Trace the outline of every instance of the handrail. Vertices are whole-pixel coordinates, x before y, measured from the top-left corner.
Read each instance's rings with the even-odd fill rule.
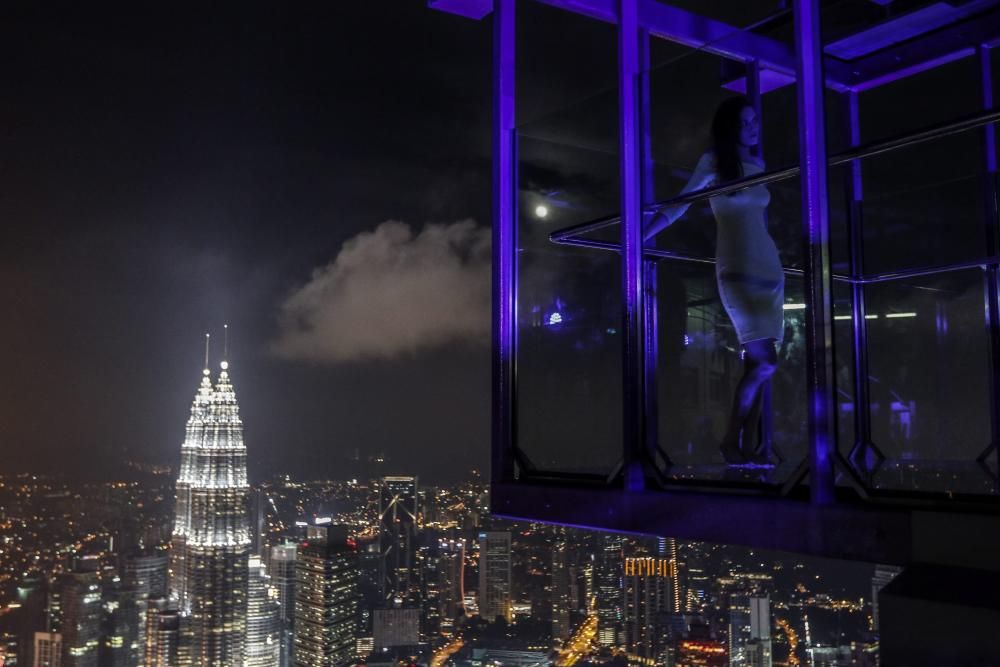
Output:
[[[948,123],[940,124],[888,139],[869,143],[838,154],[829,158],[829,165],[836,166],[962,132],[1000,121],[1000,106],[988,111],[975,114]],[[757,186],[789,179],[800,173],[800,167],[795,165],[745,178],[722,185],[690,192],[644,207],[644,212],[655,213],[668,206],[691,203]],[[571,237],[599,230],[620,222],[620,215],[614,215],[553,231],[549,236],[550,242],[577,245]]]
[[[989,266],[1000,266],[1000,255],[980,259],[942,265],[892,271],[857,277],[836,273],[831,276],[834,281],[852,284],[874,284],[968,269],[979,268],[984,269]],[[666,259],[691,263],[715,265],[716,259],[698,255],[691,255],[675,251],[646,248],[643,253],[645,258]],[[574,239],[570,244],[575,246],[617,252],[621,247],[615,242],[592,239]],[[785,275],[804,276],[804,270],[790,267],[783,267]]]

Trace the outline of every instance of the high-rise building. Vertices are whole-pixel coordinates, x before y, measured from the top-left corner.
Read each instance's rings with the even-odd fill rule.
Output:
[[[56,632],[34,632],[33,655],[32,667],[61,667],[62,663],[62,638],[60,633]]]
[[[768,596],[732,595],[730,602],[729,656],[729,667],[772,667],[773,661],[772,655],[771,622]]]
[[[168,557],[165,553],[153,550],[129,553],[122,559],[123,587],[133,597],[136,610],[136,631],[128,650],[131,664],[142,666],[146,643],[146,616],[150,598],[165,598],[168,592]]]
[[[624,642],[627,653],[645,658],[656,659],[666,650],[668,643],[670,613],[674,605],[673,586],[676,562],[664,557],[631,556],[623,559],[623,620]]]
[[[450,628],[452,623],[463,609],[464,605],[464,579],[465,539],[458,539],[444,538],[439,541],[439,559],[438,563],[439,583],[439,596],[440,612],[443,620],[442,625]]]
[[[570,613],[573,608],[571,583],[572,577],[572,568],[569,561],[570,552],[566,540],[560,540],[553,545],[552,552],[551,580],[552,584],[551,600],[552,610],[552,637],[557,640],[566,640],[572,632]]]
[[[502,616],[509,624],[513,619],[513,613],[511,579],[511,536],[509,532],[490,531],[479,533],[479,613],[482,618],[491,622]]]
[[[249,558],[248,571],[248,587],[246,625],[247,631],[244,667],[276,667],[280,661],[280,607],[277,590],[270,585],[271,581],[259,556],[254,555]]]
[[[621,536],[610,533],[602,533],[598,539],[599,548],[594,568],[594,584],[598,622],[598,643],[603,647],[613,647],[621,643],[623,612],[622,608],[623,596],[622,592],[623,566],[623,541]]]
[[[382,582],[383,560],[379,550],[379,539],[376,535],[373,539],[365,540],[361,538],[358,542],[359,574],[359,593],[361,600],[359,607],[359,632],[363,635],[371,636],[372,628],[372,610],[383,607],[386,601],[382,596],[383,589]]]
[[[409,598],[416,584],[415,560],[418,507],[418,497],[417,478],[406,476],[382,477],[379,494],[379,536],[380,574],[382,598],[392,604],[404,602]]]
[[[94,571],[75,571],[60,575],[56,581],[60,603],[59,609],[58,628],[62,638],[62,667],[97,667],[101,633],[102,609],[102,593],[98,573]]]
[[[679,614],[684,610],[683,602],[684,597],[681,590],[680,573],[680,565],[678,554],[678,549],[677,540],[673,538],[660,537],[658,540],[658,551],[661,556],[667,558],[673,565],[671,569],[671,597],[670,612],[674,614]]]
[[[238,666],[243,664],[246,627],[247,568],[250,545],[247,505],[246,449],[236,396],[228,374],[228,363],[223,361],[216,385],[212,387],[209,369],[204,369],[202,382],[192,406],[181,451],[181,467],[176,489],[176,504],[171,556],[170,588],[180,612],[182,644],[188,647],[190,658],[182,656],[179,660],[189,660],[194,665]]]
[[[102,667],[131,667],[141,664],[135,660],[132,652],[133,646],[138,643],[139,627],[139,611],[135,593],[119,576],[106,571],[102,587],[103,591],[102,602],[103,609],[99,663]]]
[[[295,585],[297,544],[287,543],[270,547],[270,558],[268,564],[268,571],[271,581],[271,585],[276,589],[279,606],[279,667],[287,667],[291,664],[295,611]]]
[[[146,642],[142,666],[147,667],[172,667],[187,662],[190,657],[187,651],[181,651],[181,620],[179,612],[171,606],[169,599],[161,598],[149,598],[146,613],[146,627],[145,634]]]
[[[346,527],[330,525],[310,528],[307,539],[300,544],[296,560],[294,662],[295,667],[330,667],[353,657],[356,640],[358,593],[358,561],[355,543],[348,540]]]

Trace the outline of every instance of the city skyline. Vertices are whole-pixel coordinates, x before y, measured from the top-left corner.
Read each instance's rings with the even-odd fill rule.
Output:
[[[355,638],[351,656],[385,648],[404,656],[415,651],[429,660],[432,653],[467,661],[476,650],[507,656],[552,655],[557,665],[579,650],[578,661],[604,643],[610,651],[656,657],[668,650],[720,651],[743,660],[768,650],[775,664],[785,664],[792,636],[802,661],[808,660],[808,650],[860,654],[873,646],[874,596],[899,570],[724,546],[500,520],[487,514],[488,490],[479,477],[448,486],[422,485],[413,562],[408,570],[417,598],[384,604],[379,585],[379,496],[406,476],[384,479],[307,482],[281,477],[254,488],[265,496],[264,558],[249,556],[251,605],[247,635],[266,638],[256,657],[280,655],[281,608],[296,619],[295,599],[317,620],[325,609],[356,609],[356,630],[346,630],[344,611],[326,636],[314,619],[305,644],[314,656],[327,650],[344,656],[346,632]],[[117,636],[125,648],[137,639],[127,620],[134,595],[150,595],[144,610],[149,655],[177,656],[182,643],[184,620],[164,598],[167,552],[163,547],[173,521],[171,507],[138,501],[148,492],[171,492],[173,483],[161,474],[161,486],[79,483],[0,477],[0,504],[13,524],[3,532],[21,545],[31,526],[15,519],[26,512],[42,518],[59,509],[60,489],[68,488],[80,513],[95,515],[109,493],[132,497],[150,510],[138,516],[134,527],[83,521],[64,538],[47,537],[48,552],[91,535],[73,558],[62,557],[38,569],[53,572],[52,590],[66,590],[54,619],[57,632],[81,581],[94,600],[82,612],[92,619],[84,643],[100,648],[94,655],[107,655]],[[54,606],[44,581],[6,581],[0,603],[0,650],[9,643],[11,621],[29,615],[32,641],[46,638],[42,612]],[[297,582],[323,582],[323,572],[343,580],[342,587],[299,589]],[[491,623],[481,617],[480,600],[510,618]],[[0,575],[25,567],[4,557],[0,559]],[[177,664],[175,656],[152,666]],[[21,500],[13,503],[10,491],[16,487]],[[59,634],[58,642],[81,640]],[[286,658],[293,665],[294,646]]]

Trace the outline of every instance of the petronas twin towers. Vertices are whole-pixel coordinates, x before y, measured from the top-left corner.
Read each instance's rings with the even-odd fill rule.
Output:
[[[214,386],[207,364],[191,410],[181,451],[181,465],[176,487],[176,504],[171,553],[170,596],[180,612],[181,624],[178,651],[178,667],[242,667],[244,662],[250,541],[247,498],[248,488],[245,445],[237,401],[228,373],[228,363],[224,360]]]

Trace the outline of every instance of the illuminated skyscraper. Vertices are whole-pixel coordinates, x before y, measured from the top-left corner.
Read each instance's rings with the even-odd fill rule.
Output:
[[[180,641],[180,616],[176,609],[170,608],[170,602],[165,598],[149,598],[146,609],[146,621],[144,658],[142,663],[143,667],[173,667],[180,663],[189,661],[189,654],[185,651],[181,652]]]
[[[674,603],[673,588],[675,562],[667,558],[661,557],[626,557],[623,563],[623,584],[624,642],[627,653],[657,660],[667,648],[668,626],[667,622]]]
[[[167,594],[168,556],[164,553],[151,550],[144,552],[137,552],[126,555],[123,560],[123,583],[133,597],[136,608],[136,630],[129,651],[131,664],[142,665],[146,646],[146,616],[150,598],[164,598]]]
[[[59,632],[35,632],[34,636],[33,655],[33,667],[61,667],[62,663],[62,638]]]
[[[502,617],[509,623],[513,621],[511,579],[511,534],[507,532],[481,532],[479,536],[479,614],[484,619],[492,623],[498,616]]]
[[[571,594],[571,578],[573,574],[573,570],[569,563],[569,549],[566,540],[561,540],[552,547],[552,567],[551,571],[552,591],[551,599],[552,615],[552,635],[554,639],[563,640],[567,639],[572,632],[570,613],[574,606]]]
[[[236,397],[228,373],[228,363],[223,360],[217,383],[212,387],[208,367],[192,406],[181,454],[181,467],[178,482],[171,559],[171,598],[176,600],[180,612],[182,643],[191,654],[179,661],[199,666],[241,667],[244,659],[247,599],[247,571],[250,542],[247,502],[246,450]]]
[[[417,477],[383,477],[380,488],[379,515],[380,521],[379,532],[380,574],[383,600],[390,602],[407,600],[416,582],[415,562],[418,504]]]
[[[601,534],[599,540],[600,549],[596,555],[594,571],[596,604],[598,620],[598,642],[603,647],[612,647],[621,643],[623,612],[622,608],[623,596],[623,541],[621,536],[610,533]]]
[[[271,581],[259,556],[254,555],[249,558],[247,609],[247,632],[244,667],[277,667],[280,662],[280,629],[278,591],[271,586]]]
[[[291,664],[292,650],[292,639],[294,627],[295,609],[295,570],[297,545],[289,543],[270,547],[270,557],[268,565],[268,573],[271,579],[271,584],[277,591],[279,606],[280,645],[279,660],[279,667],[287,667]]]
[[[353,657],[356,642],[358,594],[358,556],[355,545],[347,539],[346,528],[339,526],[310,527],[308,538],[299,547],[296,561],[294,663],[298,667],[333,667]]]
[[[730,658],[730,667],[772,667],[773,662],[770,629],[771,620],[768,597],[741,595],[732,595],[730,605],[729,654]]]
[[[86,571],[82,569],[60,575],[56,583],[60,600],[58,628],[62,635],[63,667],[97,667],[101,631],[102,609],[101,603],[102,593],[97,571]]]
[[[452,623],[464,608],[464,575],[465,539],[441,539],[439,543],[439,595],[440,611],[446,627],[451,627]]]

